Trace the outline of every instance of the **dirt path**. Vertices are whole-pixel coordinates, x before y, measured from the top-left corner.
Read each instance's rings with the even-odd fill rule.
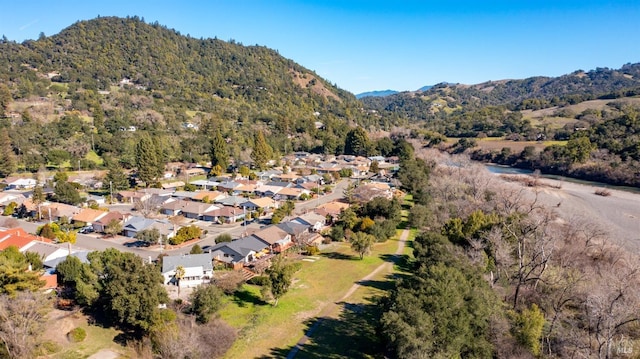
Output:
[[[336,317],[341,309],[341,307],[337,304],[344,301],[350,297],[356,290],[362,286],[360,283],[370,280],[383,271],[391,271],[395,263],[400,259],[410,232],[409,230],[405,229],[401,234],[398,241],[398,247],[391,262],[386,262],[380,265],[367,275],[352,285],[352,286],[338,302],[333,302],[326,306],[323,311],[319,315],[319,317],[306,333],[302,336],[291,350],[287,356],[287,359],[292,359],[298,353],[313,334],[325,318]]]

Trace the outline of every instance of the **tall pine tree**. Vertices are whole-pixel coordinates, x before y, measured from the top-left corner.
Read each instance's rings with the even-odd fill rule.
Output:
[[[219,166],[223,171],[227,170],[229,163],[229,152],[227,146],[227,144],[221,134],[219,129],[216,129],[211,145],[211,161],[212,167]]]
[[[1,83],[0,86],[0,118],[5,118],[7,115],[8,108],[9,104],[12,100],[12,96],[10,91],[8,87],[3,83]]]
[[[3,128],[0,132],[0,177],[6,177],[16,170],[16,161],[10,141],[7,129]]]
[[[256,167],[262,170],[266,167],[266,163],[271,159],[273,151],[271,147],[266,141],[262,132],[260,131],[256,134],[254,147],[251,156],[253,160]]]
[[[112,190],[116,191],[125,190],[129,188],[129,182],[128,177],[121,166],[116,162],[109,164],[108,169],[109,169],[104,179],[103,184],[103,189],[108,190]]]
[[[362,156],[368,156],[372,145],[365,130],[360,127],[356,127],[347,134],[345,141],[345,154],[351,155]]]
[[[140,140],[136,147],[136,162],[138,169],[138,176],[140,180],[144,182],[147,187],[154,183],[162,175],[162,169],[159,165],[158,150],[154,142],[148,135],[144,135]]]

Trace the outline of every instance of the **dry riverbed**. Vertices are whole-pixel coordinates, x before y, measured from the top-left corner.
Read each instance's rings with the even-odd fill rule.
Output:
[[[640,250],[640,194],[612,189],[605,189],[610,195],[604,196],[596,194],[600,187],[549,179],[538,179],[538,186],[528,188],[532,196],[538,195],[538,202],[549,208],[554,208],[563,221],[585,221],[596,225],[601,229],[607,232],[610,239],[616,243],[634,251]],[[516,175],[521,177],[532,178],[527,175]]]

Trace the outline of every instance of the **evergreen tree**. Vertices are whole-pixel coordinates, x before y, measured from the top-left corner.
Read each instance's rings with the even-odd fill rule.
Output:
[[[345,148],[344,153],[350,155],[362,156],[366,156],[371,152],[372,145],[365,130],[361,127],[357,127],[348,132],[345,141]]]
[[[128,177],[125,173],[122,167],[117,163],[113,163],[109,165],[109,169],[104,179],[103,184],[103,189],[116,191],[125,190],[129,188],[129,182]]]
[[[152,139],[147,134],[141,138],[136,147],[136,162],[138,169],[138,176],[140,180],[144,182],[147,188],[161,176],[162,170],[159,166],[158,152],[157,147]]]
[[[158,170],[158,178],[161,177],[163,172],[169,156],[163,143],[166,141],[164,138],[157,135],[152,136],[152,141],[155,149],[156,155],[156,167]]]
[[[53,197],[55,201],[72,205],[76,205],[82,202],[82,199],[79,193],[76,189],[71,183],[64,181],[56,182],[54,190],[54,195]]]
[[[222,306],[224,297],[223,291],[214,285],[201,285],[192,292],[190,296],[191,307],[188,309],[191,313],[196,315],[196,320],[200,323],[207,323]]]
[[[120,252],[112,247],[106,250],[91,252],[88,256],[91,268],[97,279],[95,287],[100,293],[93,306],[115,323],[135,332],[144,334],[150,329],[157,314],[159,304],[168,302],[167,293],[162,284],[163,280],[161,273],[153,266],[147,265],[137,254]]]
[[[212,166],[220,166],[225,172],[228,167],[229,163],[229,152],[227,146],[227,144],[221,134],[219,129],[217,129],[212,140],[211,147],[211,162]]]
[[[44,285],[44,282],[40,280],[38,272],[28,270],[29,262],[23,253],[19,252],[18,248],[14,246],[11,246],[0,252],[0,294],[5,294],[13,295],[20,291],[36,291]]]
[[[8,87],[3,83],[1,83],[0,86],[0,118],[5,118],[7,114],[6,113],[8,109],[9,103],[11,102],[12,98],[11,93]]]
[[[266,167],[266,163],[271,159],[273,151],[271,147],[266,141],[262,132],[258,131],[256,135],[252,154],[251,155],[253,160],[256,167],[262,170]]]
[[[3,128],[0,132],[0,177],[6,177],[16,170],[16,160],[12,148],[7,129]]]
[[[294,274],[297,269],[297,267],[291,263],[287,262],[286,259],[280,256],[276,256],[272,261],[271,267],[266,271],[267,277],[266,283],[263,289],[263,295],[270,294],[275,300],[273,305],[277,306],[279,300],[283,295],[287,293],[290,288]]]

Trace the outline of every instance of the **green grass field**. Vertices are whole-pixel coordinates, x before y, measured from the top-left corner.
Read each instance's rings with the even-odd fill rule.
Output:
[[[302,261],[302,269],[296,273],[291,290],[281,298],[277,307],[264,303],[260,298],[259,287],[245,285],[238,296],[239,300],[230,300],[220,314],[223,319],[239,330],[239,336],[225,358],[249,358],[267,356],[280,357],[288,351],[308,329],[309,324],[313,322],[326,306],[341,299],[354,283],[368,274],[384,262],[383,256],[394,253],[398,244],[397,238],[383,243],[376,244],[371,254],[360,260],[347,243],[336,243],[329,249],[320,254],[314,262]]]

